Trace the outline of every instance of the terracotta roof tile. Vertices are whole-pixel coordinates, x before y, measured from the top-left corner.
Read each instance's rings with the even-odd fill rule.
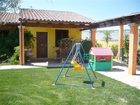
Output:
[[[91,23],[95,22],[93,20],[86,17],[73,12],[62,11],[46,10],[30,9],[21,9],[20,14],[21,14],[21,18],[24,20],[35,21],[49,21],[64,22],[79,23]]]
[[[21,9],[19,14],[17,13],[10,13],[0,12],[0,23],[9,24],[18,24],[19,22],[19,18],[22,18],[23,20],[30,21],[36,21],[51,22],[61,22],[76,23],[84,23],[84,24],[88,23],[92,23],[94,22],[93,20],[86,17],[73,12],[62,11],[46,10],[30,9]]]
[[[19,14],[15,13],[10,13],[0,12],[0,23],[9,24],[18,24],[19,23],[18,18],[19,20]]]

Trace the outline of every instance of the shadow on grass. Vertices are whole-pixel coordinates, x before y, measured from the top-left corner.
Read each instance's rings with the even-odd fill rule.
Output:
[[[105,81],[99,80],[98,81],[98,85],[95,80],[95,84],[93,81],[92,83],[95,88],[98,88],[105,87]],[[83,83],[87,84],[91,84],[91,82],[89,81],[83,81]]]
[[[95,89],[92,85],[86,86],[79,85],[75,84],[66,84],[62,83],[58,83],[54,85],[59,86],[71,87],[84,88],[91,89]]]

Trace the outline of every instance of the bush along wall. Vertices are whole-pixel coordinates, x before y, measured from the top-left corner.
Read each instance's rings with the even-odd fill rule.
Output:
[[[19,33],[18,28],[16,28],[11,30],[0,31],[0,63],[10,63],[15,64],[13,63],[17,64],[19,61],[20,60],[16,58],[19,57],[19,52],[18,54],[19,50],[18,52],[19,47],[16,46],[19,46]],[[32,48],[33,46],[34,37],[33,36],[29,31],[25,31],[24,38],[24,42],[25,48]],[[14,61],[15,59],[15,63]]]
[[[19,54],[20,50],[18,45],[17,47],[14,47],[15,52],[13,54],[8,60],[9,63],[12,64],[19,64]]]
[[[14,51],[14,47],[19,45],[19,40],[18,29],[17,28],[10,30],[0,31],[0,62],[8,61],[6,60],[8,59],[13,55]]]

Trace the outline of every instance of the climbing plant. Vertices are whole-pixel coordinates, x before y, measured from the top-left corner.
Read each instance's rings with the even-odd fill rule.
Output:
[[[62,61],[67,57],[74,43],[78,42],[77,41],[71,38],[64,38],[60,40],[59,48],[60,56],[61,60],[62,58]]]

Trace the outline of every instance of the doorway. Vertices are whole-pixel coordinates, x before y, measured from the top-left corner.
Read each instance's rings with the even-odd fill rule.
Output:
[[[48,56],[48,50],[47,52],[48,46],[48,33],[46,32],[37,32],[36,36],[37,34],[37,58],[47,58]]]

